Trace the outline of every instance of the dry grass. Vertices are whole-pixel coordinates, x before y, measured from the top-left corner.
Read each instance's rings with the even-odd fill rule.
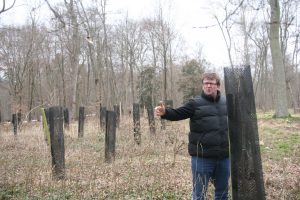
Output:
[[[267,195],[267,199],[300,200],[300,153],[299,149],[300,145],[300,116],[298,115],[293,116],[295,117],[283,119],[273,119],[267,116],[263,116],[259,121],[258,125],[260,134],[261,148],[263,165],[265,184]]]
[[[157,132],[155,136],[150,136],[147,121],[143,118],[141,123],[142,129],[142,144],[139,146],[134,143],[132,123],[132,118],[123,119],[121,126],[117,132],[116,153],[116,158],[114,162],[109,164],[104,162],[104,133],[100,131],[97,120],[89,118],[86,120],[84,138],[78,139],[77,135],[77,124],[73,123],[65,133],[65,152],[66,176],[65,180],[57,181],[52,179],[50,150],[45,141],[41,124],[37,122],[24,125],[17,137],[13,136],[12,127],[8,124],[0,126],[0,199],[139,199],[191,199],[191,182],[190,157],[187,153],[187,139],[188,125],[187,121],[167,123],[167,128],[164,132],[159,129],[157,120]],[[267,199],[300,199],[300,171],[299,167],[300,161],[298,148],[300,143],[300,120],[272,119],[262,117],[259,121],[259,130],[262,143],[261,147]]]

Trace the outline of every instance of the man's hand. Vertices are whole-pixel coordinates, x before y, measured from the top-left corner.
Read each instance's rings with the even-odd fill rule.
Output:
[[[158,106],[155,107],[155,112],[156,116],[163,116],[165,113],[166,112],[164,103],[161,101],[160,101],[158,105]]]

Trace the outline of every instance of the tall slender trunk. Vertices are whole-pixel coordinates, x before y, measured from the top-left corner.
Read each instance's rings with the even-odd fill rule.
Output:
[[[287,98],[287,94],[286,79],[283,60],[282,52],[280,46],[279,36],[280,20],[280,10],[279,1],[277,0],[270,0],[271,13],[270,28],[270,32],[269,34],[271,51],[273,68],[274,78],[275,96],[274,94],[275,100],[275,116],[278,117],[286,117],[289,115],[288,111]]]
[[[167,49],[164,48],[163,57],[163,63],[164,67],[163,65],[164,71],[164,86],[163,91],[164,89],[163,94],[163,99],[166,101],[168,97],[167,96]]]
[[[70,3],[69,8],[69,12],[71,16],[71,20],[72,28],[71,26],[72,32],[72,41],[69,41],[72,43],[71,60],[70,64],[73,69],[73,73],[75,76],[72,83],[72,103],[71,110],[73,118],[76,118],[77,116],[78,110],[79,108],[77,95],[78,83],[77,84],[78,80],[79,60],[79,31],[79,25],[78,25],[76,13],[74,9],[74,0],[71,0]]]
[[[130,79],[131,89],[131,93],[132,103],[135,103],[135,97],[134,86],[134,82],[133,67],[133,56],[132,54],[134,53],[130,52],[129,55],[130,53],[129,57],[130,56],[129,64],[130,72]]]

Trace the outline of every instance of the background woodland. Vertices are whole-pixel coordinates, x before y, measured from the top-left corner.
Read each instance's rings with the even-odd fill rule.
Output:
[[[40,117],[38,107],[46,107],[54,105],[59,105],[69,108],[73,118],[77,118],[79,106],[84,106],[93,113],[98,110],[100,104],[109,108],[118,103],[125,112],[131,109],[133,103],[139,103],[143,106],[149,104],[154,105],[160,100],[172,99],[175,107],[180,105],[186,100],[198,94],[201,89],[200,76],[204,71],[216,71],[223,75],[223,67],[239,67],[247,65],[251,66],[257,108],[265,111],[271,109],[275,111],[275,116],[282,117],[289,115],[288,108],[292,108],[297,112],[300,106],[299,39],[299,2],[295,0],[272,0],[268,1],[256,0],[227,0],[220,4],[219,12],[214,15],[216,23],[212,26],[218,26],[224,38],[227,48],[227,54],[230,62],[230,66],[213,66],[202,56],[201,45],[195,53],[187,53],[185,43],[179,31],[175,29],[170,19],[166,14],[166,7],[162,1],[158,3],[156,12],[148,18],[132,19],[125,15],[121,20],[113,20],[113,16],[108,9],[109,0],[88,1],[66,0],[56,4],[47,0],[39,2],[47,5],[51,17],[46,20],[39,20],[37,13],[40,5],[33,5],[24,25],[5,25],[1,19],[3,15],[14,8],[15,1],[4,0],[5,4],[0,9],[0,73],[1,83],[9,91],[12,113],[20,111],[30,120]]]

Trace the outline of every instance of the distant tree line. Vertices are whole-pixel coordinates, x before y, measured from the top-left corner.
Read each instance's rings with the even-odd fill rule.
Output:
[[[69,108],[72,117],[78,117],[79,106],[95,106],[104,105],[110,108],[117,104],[122,104],[123,108],[131,108],[132,103],[139,103],[145,106],[149,104],[154,105],[160,100],[172,99],[176,107],[189,98],[198,95],[201,89],[200,75],[206,70],[221,69],[226,66],[213,66],[205,60],[199,47],[199,51],[193,55],[187,55],[183,41],[167,15],[165,7],[161,4],[152,18],[131,19],[126,15],[118,21],[112,20],[113,16],[109,11],[108,0],[92,1],[87,4],[81,1],[73,0],[55,4],[49,1],[45,0],[52,17],[47,22],[38,20],[38,7],[29,11],[29,17],[24,25],[0,25],[0,68],[2,77],[9,86],[13,112],[19,111],[28,112],[28,119],[32,118],[30,111],[39,106],[45,106],[58,105]],[[215,13],[216,25],[222,33],[227,47],[227,53],[232,67],[250,65],[252,69],[257,108],[265,110],[274,109],[278,116],[286,115],[283,109],[292,108],[296,109],[300,107],[299,45],[299,17],[298,13],[299,3],[295,0],[282,1],[271,0],[269,5],[263,1],[234,0],[224,2],[223,7],[219,7],[219,11],[223,11],[225,15]],[[278,49],[282,56],[278,58]],[[275,44],[277,35],[279,43]]]

